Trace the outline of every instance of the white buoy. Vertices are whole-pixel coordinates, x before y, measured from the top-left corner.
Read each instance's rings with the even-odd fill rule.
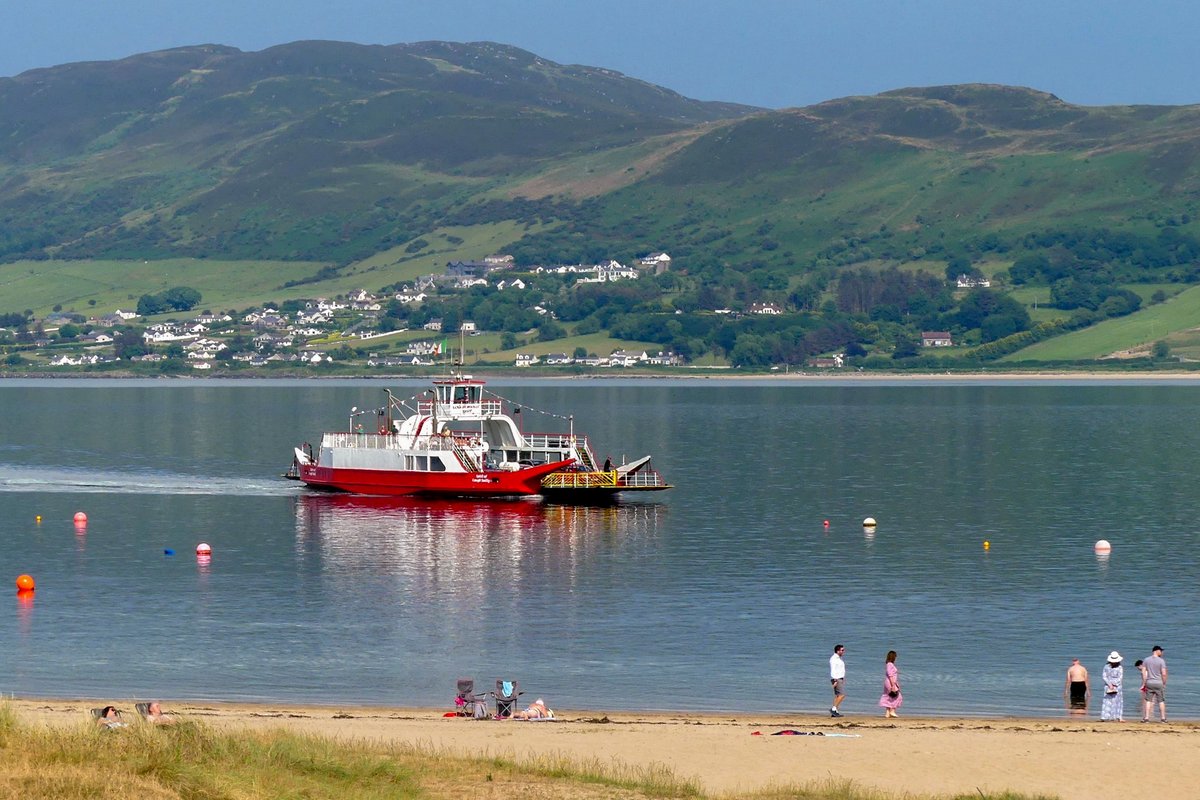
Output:
[[[211,556],[212,550],[211,545],[201,542],[196,547],[196,555],[201,556]]]
[[[1094,546],[1095,553],[1106,553],[1111,552],[1112,546],[1109,541],[1101,539],[1096,542]]]
[[[876,527],[876,520],[872,517],[868,517],[863,520],[863,527],[868,528],[872,528]]]

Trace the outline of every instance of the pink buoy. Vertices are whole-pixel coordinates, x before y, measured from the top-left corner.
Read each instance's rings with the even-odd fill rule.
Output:
[[[1095,553],[1104,553],[1111,552],[1112,547],[1109,541],[1101,539],[1097,541],[1094,546]]]
[[[196,551],[195,551],[198,556],[210,556],[212,551],[210,545],[202,542],[196,546]]]
[[[73,518],[75,523],[86,523],[88,519],[86,513],[80,511],[75,513]]]

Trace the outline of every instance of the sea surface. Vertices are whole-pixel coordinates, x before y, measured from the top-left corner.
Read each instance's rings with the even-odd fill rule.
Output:
[[[1062,715],[1065,670],[1076,656],[1092,671],[1097,716],[1100,668],[1113,648],[1127,656],[1126,717],[1137,718],[1138,682],[1131,662],[1161,643],[1169,667],[1168,708],[1175,718],[1200,718],[1200,629],[1197,625],[1200,529],[1196,475],[1200,452],[1200,386],[1156,382],[904,383],[580,380],[491,382],[489,388],[520,406],[526,431],[562,430],[568,413],[602,459],[631,460],[646,454],[676,488],[603,507],[552,505],[536,501],[419,501],[319,494],[281,478],[295,445],[348,426],[350,410],[380,407],[387,387],[403,398],[424,390],[425,381],[0,381],[0,578],[11,592],[0,604],[0,691],[20,696],[133,700],[151,698],[449,707],[460,675],[485,688],[506,677],[553,707],[819,713],[828,708],[828,658],[835,642],[847,645],[848,716],[876,715],[885,652],[896,649],[908,714]],[[17,596],[13,580],[25,572],[37,581],[33,598]],[[201,541],[213,548],[209,561],[193,554]],[[1111,555],[1093,552],[1100,538],[1112,543]]]

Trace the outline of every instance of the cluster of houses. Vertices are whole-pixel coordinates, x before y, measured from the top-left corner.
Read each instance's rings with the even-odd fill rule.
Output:
[[[575,284],[603,283],[624,280],[638,280],[644,271],[652,271],[654,275],[670,269],[671,256],[662,252],[657,252],[638,260],[638,267],[628,267],[613,259],[592,265],[568,265],[536,266],[528,271],[538,274],[575,275]],[[459,289],[490,284],[489,276],[500,271],[508,271],[514,268],[513,256],[507,255],[493,255],[478,261],[453,261],[448,263],[446,272],[442,275],[429,275],[417,281],[418,288],[425,288],[448,283]],[[525,282],[517,278],[495,280],[494,287],[502,291],[507,288],[526,288]]]
[[[540,363],[549,366],[580,365],[595,367],[629,367],[641,365],[652,366],[677,366],[683,363],[680,357],[668,351],[661,351],[652,356],[643,351],[615,350],[607,357],[575,357],[562,353],[553,353],[542,356],[525,353],[517,354],[515,361],[515,367],[529,367]]]

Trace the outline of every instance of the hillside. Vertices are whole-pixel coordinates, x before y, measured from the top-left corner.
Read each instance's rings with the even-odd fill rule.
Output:
[[[120,257],[209,256],[347,261],[416,237],[470,198],[580,155],[639,148],[632,161],[671,144],[670,134],[753,110],[731,104],[705,103],[605,70],[555,64],[516,48],[493,44],[424,43],[384,47],[328,42],[300,42],[250,54],[222,46],[191,47],[135,56],[120,61],[73,64],[31,71],[0,83],[0,256]]]
[[[213,44],[38,70],[0,81],[0,307],[32,339],[33,317],[60,306],[76,314],[136,303],[139,295],[190,286],[213,308],[242,309],[366,289],[386,294],[453,261],[509,252],[527,287],[501,298],[498,287],[442,288],[417,310],[388,308],[384,327],[418,326],[436,318],[485,320],[523,346],[603,333],[607,341],[654,342],[687,358],[753,366],[794,363],[842,349],[867,367],[915,357],[924,331],[949,331],[955,344],[930,362],[1090,358],[1113,352],[1150,353],[1149,336],[1192,357],[1196,323],[1188,304],[1168,301],[1200,279],[1200,106],[1080,107],[1033,89],[988,85],[911,88],[778,111],[699,101],[607,70],[557,64],[508,45],[431,42],[385,46],[300,41],[253,54]],[[630,263],[653,250],[671,253],[671,271],[599,287],[535,274],[533,265]]]

